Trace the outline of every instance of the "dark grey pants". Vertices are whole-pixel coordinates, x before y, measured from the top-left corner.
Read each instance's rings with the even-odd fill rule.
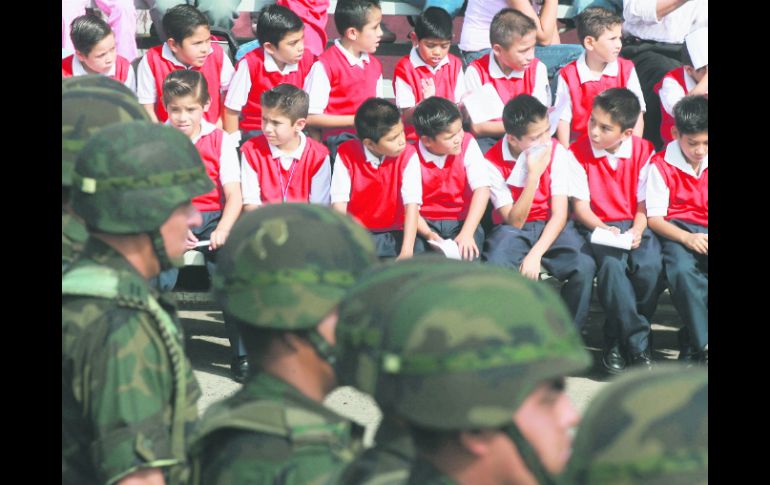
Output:
[[[427,225],[443,239],[454,239],[460,232],[464,224],[464,220],[434,220],[426,219]],[[432,246],[428,244],[427,240],[418,234],[415,241],[415,254],[433,250]],[[480,222],[475,231],[473,236],[480,253],[483,249],[485,234]]]

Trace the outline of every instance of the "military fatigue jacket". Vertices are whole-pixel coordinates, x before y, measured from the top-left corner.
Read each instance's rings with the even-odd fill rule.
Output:
[[[414,463],[411,470],[407,484],[410,485],[459,485],[455,481],[450,478],[437,469],[430,463],[421,458],[417,458]]]
[[[88,237],[87,231],[84,225],[74,216],[62,209],[62,274],[81,251]]]
[[[62,483],[112,483],[142,467],[162,467],[168,483],[176,482],[184,473],[184,440],[197,418],[197,401],[201,393],[189,362],[182,351],[183,337],[173,302],[157,299],[157,294],[125,258],[99,239],[90,238],[79,259],[62,276]],[[103,296],[88,296],[95,286]],[[107,297],[111,292],[117,295],[113,298]]]
[[[356,458],[344,471],[340,483],[346,485],[393,485],[406,483],[415,455],[415,449],[408,429],[385,414],[375,436],[375,446],[366,450]]]
[[[209,485],[224,484],[307,484],[336,483],[342,469],[360,449],[360,440],[352,436],[353,432],[360,433],[361,427],[350,422],[319,403],[308,398],[287,383],[266,373],[260,373],[249,378],[242,389],[233,396],[212,406],[201,421],[190,449],[193,466],[193,483]]]

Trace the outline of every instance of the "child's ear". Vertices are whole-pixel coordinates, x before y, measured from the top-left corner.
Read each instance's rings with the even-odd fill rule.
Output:
[[[76,50],[75,49],[75,54],[79,61],[81,61],[81,63],[85,62],[87,56],[83,55],[80,51]]]
[[[497,44],[493,44],[492,46],[492,50],[494,54],[498,55],[498,56],[502,54],[503,50],[504,50],[501,45]]]
[[[376,152],[376,144],[372,139],[368,138],[364,138],[361,143],[368,149],[373,152]]]
[[[209,109],[211,105],[211,99],[204,104],[203,109],[204,112],[208,112]]]
[[[595,46],[596,40],[593,36],[586,36],[584,39],[583,43],[583,47],[587,50],[593,50]]]
[[[419,141],[421,141],[424,146],[428,147],[431,141],[432,141],[431,138],[426,135],[423,135],[419,136]]]
[[[276,50],[275,46],[271,43],[269,42],[265,42],[262,46],[264,50],[264,51],[268,52],[272,57],[276,51]]]
[[[671,129],[671,134],[674,140],[679,138],[679,132],[676,126],[672,126]]]
[[[418,45],[418,39],[415,32],[413,31],[411,31],[408,36],[411,41],[413,45],[413,47],[417,47]]]
[[[623,131],[623,137],[626,138],[630,138],[633,134],[633,128],[629,128]]]
[[[180,46],[179,45],[174,39],[169,37],[167,40],[167,44],[168,44],[173,53],[175,53],[179,50]]]
[[[293,126],[296,132],[300,132],[304,130],[305,127],[307,122],[306,118],[300,118],[295,121],[295,122]]]
[[[348,38],[349,40],[353,41],[357,40],[358,35],[358,31],[353,27],[350,27],[346,29],[344,33],[344,37]]]

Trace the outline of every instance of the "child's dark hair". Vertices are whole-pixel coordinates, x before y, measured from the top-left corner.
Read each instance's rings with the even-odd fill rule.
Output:
[[[298,32],[304,28],[304,24],[300,17],[288,8],[277,4],[273,4],[262,10],[257,23],[257,38],[261,46],[268,42],[277,48],[279,43],[284,37],[288,33]]]
[[[633,92],[625,88],[611,88],[602,92],[595,97],[593,103],[593,107],[598,107],[609,114],[612,121],[620,125],[622,132],[635,126],[642,108],[637,97]]]
[[[530,95],[525,94],[521,94],[511,99],[505,106],[503,112],[503,123],[506,133],[510,134],[518,138],[520,138],[527,134],[529,124],[539,121],[547,117],[547,107],[541,103],[538,99]]]
[[[392,129],[401,119],[401,115],[397,107],[391,102],[381,98],[372,97],[364,101],[357,110],[354,117],[354,123],[357,134],[360,140],[369,139],[376,143]]]
[[[88,14],[77,17],[72,21],[71,26],[70,38],[76,51],[86,56],[90,54],[95,45],[112,33],[110,26],[101,18],[95,15]]]
[[[379,0],[339,0],[336,6],[334,16],[335,26],[340,35],[344,37],[346,30],[351,27],[359,31],[363,30],[364,26],[366,25],[370,10],[374,8],[381,9]]]
[[[293,125],[299,118],[307,118],[309,109],[309,95],[301,89],[291,84],[279,84],[271,89],[263,92],[260,99],[263,111],[266,109],[276,109],[283,115],[288,117]]]
[[[181,44],[185,38],[190,37],[199,26],[209,27],[209,22],[206,16],[193,6],[186,4],[181,4],[173,7],[166,11],[162,19],[162,25],[169,38],[173,39],[177,43]]]
[[[511,8],[505,8],[498,12],[493,18],[489,28],[490,44],[493,45],[497,44],[506,49],[511,46],[514,41],[516,36],[522,37],[536,30],[536,26],[533,20],[519,11]]]
[[[178,69],[171,72],[165,77],[162,87],[162,97],[164,105],[167,105],[175,98],[187,96],[193,96],[203,107],[209,102],[210,98],[207,81],[200,71],[182,69]]]
[[[445,98],[434,96],[422,101],[416,106],[413,115],[413,124],[418,136],[426,136],[432,139],[441,133],[447,131],[451,124],[462,117],[461,113],[455,104]]]
[[[699,95],[690,95],[684,97],[676,103],[673,109],[673,113],[676,127],[681,135],[692,135],[708,132],[708,100],[705,96]]]
[[[448,12],[442,8],[436,7],[430,7],[425,10],[416,18],[414,28],[416,36],[419,40],[429,39],[452,40],[452,19]]]
[[[586,37],[590,36],[597,39],[607,30],[617,25],[622,25],[623,21],[622,17],[615,13],[601,7],[589,7],[582,11],[576,18],[576,24],[579,41],[582,45]]]

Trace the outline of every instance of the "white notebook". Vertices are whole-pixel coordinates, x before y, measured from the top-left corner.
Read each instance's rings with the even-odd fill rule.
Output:
[[[475,90],[470,94],[463,98],[463,102],[473,123],[479,123],[501,117],[504,108],[504,104],[494,87],[490,82]]]
[[[454,240],[449,239],[445,239],[440,242],[437,242],[433,240],[429,240],[428,243],[440,249],[444,254],[447,258],[451,259],[462,260],[458,245]]]
[[[630,250],[633,242],[633,234],[630,233],[618,234],[617,235],[610,231],[597,227],[593,232],[591,236],[591,243],[594,244],[608,246],[626,250]]]

